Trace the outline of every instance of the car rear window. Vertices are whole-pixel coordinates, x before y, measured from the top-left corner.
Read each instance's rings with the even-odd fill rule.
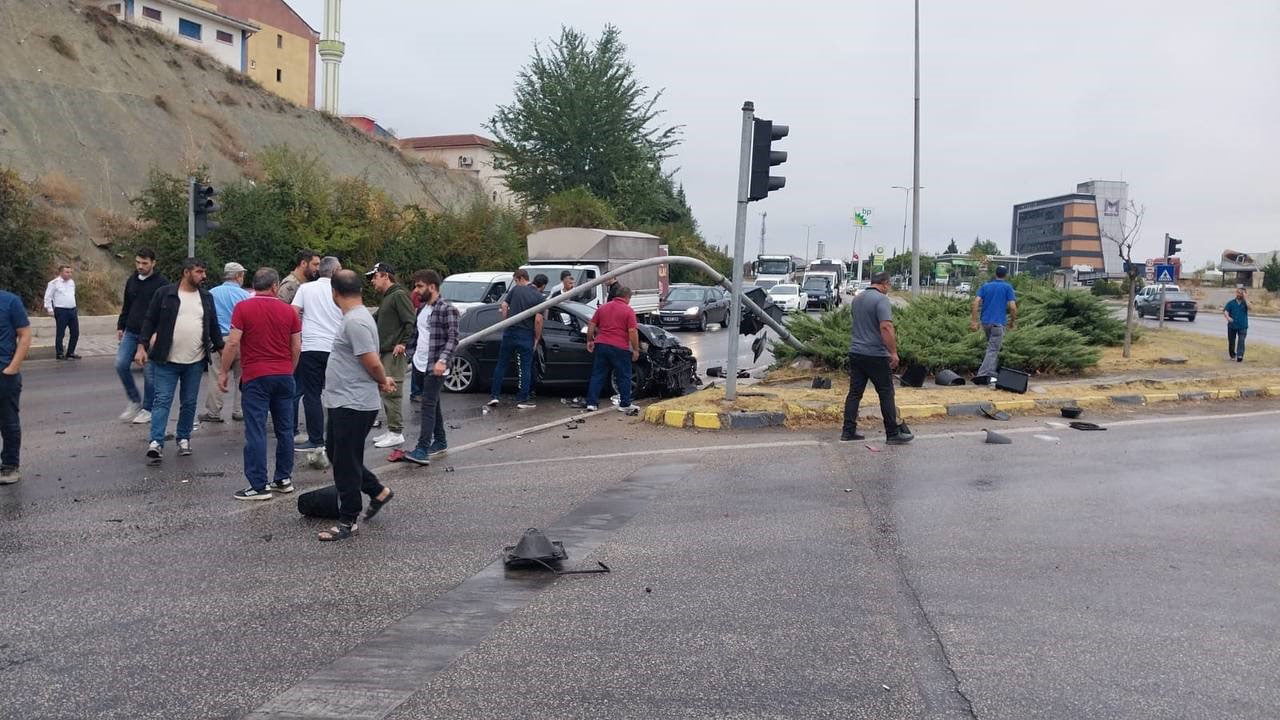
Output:
[[[1188,293],[1179,291],[1175,292],[1170,292],[1166,291],[1165,295],[1166,301],[1192,301],[1193,299]]]

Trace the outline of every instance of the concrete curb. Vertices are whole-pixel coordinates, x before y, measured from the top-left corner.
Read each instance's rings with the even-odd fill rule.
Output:
[[[1027,398],[1019,397],[975,403],[927,404],[900,405],[899,410],[903,419],[916,419],[942,417],[979,416],[984,408],[1013,413],[1067,407],[1100,408],[1115,406],[1143,406],[1172,402],[1271,397],[1280,397],[1280,385],[1255,388],[1193,390],[1189,391],[1107,395],[1091,395],[1066,398]],[[729,413],[701,412],[665,409],[657,404],[646,408],[643,417],[645,422],[674,428],[708,430],[752,429],[787,426],[787,413],[764,411]]]

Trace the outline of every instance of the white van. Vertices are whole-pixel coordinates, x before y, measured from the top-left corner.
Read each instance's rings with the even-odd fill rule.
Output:
[[[512,278],[512,271],[487,271],[452,274],[443,280],[440,290],[442,298],[450,303],[462,313],[473,307],[498,301],[507,291]]]

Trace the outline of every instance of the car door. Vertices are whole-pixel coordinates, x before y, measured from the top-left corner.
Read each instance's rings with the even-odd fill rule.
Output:
[[[561,309],[553,308],[548,311],[544,322],[542,335],[545,358],[545,373],[542,378],[542,382],[550,384],[585,384],[589,379],[593,358],[587,350],[586,335],[577,319],[571,314]]]
[[[477,380],[485,387],[492,379],[500,346],[502,332],[497,332],[484,337],[466,349],[477,364]],[[498,305],[485,305],[473,309],[463,316],[463,321],[470,334],[482,331],[496,324],[501,320]]]
[[[708,289],[704,291],[704,303],[707,309],[708,322],[720,323],[722,324],[726,321],[726,317],[728,304],[723,299],[721,293],[714,289]]]

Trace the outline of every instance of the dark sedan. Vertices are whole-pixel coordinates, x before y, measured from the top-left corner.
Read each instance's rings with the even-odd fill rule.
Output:
[[[1189,321],[1194,321],[1198,311],[1198,304],[1188,293],[1181,291],[1166,291],[1164,295],[1164,318],[1169,320],[1179,317],[1184,317]],[[1135,301],[1138,317],[1152,316],[1158,318],[1160,314],[1161,295],[1157,292],[1153,292],[1141,297]]]
[[[728,295],[719,287],[678,285],[671,288],[667,296],[660,305],[659,320],[664,328],[692,328],[705,332],[709,323],[719,323],[723,325],[727,319],[730,302]]]
[[[824,310],[829,310],[836,306],[837,299],[828,279],[820,277],[812,277],[805,280],[801,289],[807,298],[805,306],[806,309],[818,308]]]
[[[567,302],[548,311],[544,322],[541,344],[536,350],[534,368],[535,386],[586,391],[594,358],[586,349],[587,327],[594,311],[591,307],[575,302]],[[692,391],[699,384],[693,352],[660,327],[640,323],[641,359],[633,365],[633,393],[637,398],[649,395],[675,396]],[[488,391],[496,367],[501,340],[501,331],[488,336],[454,354],[444,384],[445,389],[454,392]],[[472,308],[460,318],[459,337],[465,337],[487,329],[500,321],[499,304],[489,304]],[[519,363],[514,360],[503,387],[516,388]]]

